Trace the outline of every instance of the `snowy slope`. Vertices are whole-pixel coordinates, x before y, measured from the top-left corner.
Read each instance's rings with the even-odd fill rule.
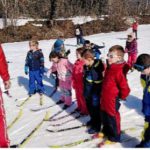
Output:
[[[21,108],[23,110],[21,116],[8,131],[11,142],[11,144],[17,144],[22,141],[25,137],[29,135],[30,133],[44,117],[47,110],[52,115],[61,110],[61,106],[56,106],[37,112],[31,112],[31,108],[39,105],[39,99],[38,95],[33,96],[22,108],[15,106],[20,102],[14,100],[26,97],[28,90],[28,77],[24,73],[24,63],[27,52],[29,48],[28,46],[28,42],[19,42],[15,43],[7,43],[2,45],[6,55],[7,61],[9,61],[9,71],[11,76],[11,80],[12,86],[10,92],[13,98],[9,98],[7,95],[3,94],[5,102],[5,106],[7,118],[7,124],[10,125],[17,115]],[[132,73],[128,74],[128,79],[131,90],[130,96],[128,98],[126,102],[122,102],[122,105],[120,109],[122,119],[121,122],[122,130],[126,129],[126,134],[123,135],[122,138],[131,138],[131,140],[121,143],[110,145],[106,145],[106,147],[133,147],[139,142],[140,138],[140,134],[143,127],[143,117],[141,113],[141,107],[142,89],[140,85],[139,76],[140,75],[136,70]],[[58,145],[70,143],[89,137],[89,136],[86,132],[86,128],[84,127],[81,128],[58,133],[51,133],[46,130],[51,125],[55,123],[62,123],[66,120],[74,118],[70,115],[69,118],[63,119],[59,121],[53,122],[44,121],[42,125],[38,129],[28,140],[22,147],[47,147],[51,145]],[[85,39],[89,39],[90,41],[100,45],[105,41],[106,48],[102,50],[103,56],[104,59],[110,46],[115,44],[119,44],[125,47],[125,39],[127,34],[131,32],[131,29],[123,32],[115,32],[98,34],[90,36],[85,37]],[[139,37],[138,41],[139,53],[150,53],[150,48],[149,44],[150,38],[150,25],[140,25],[138,35]],[[51,65],[48,58],[51,48],[55,40],[44,40],[40,42],[40,48],[42,48],[45,58],[45,67],[48,69]],[[76,47],[67,45],[76,45],[76,38],[65,39],[66,49],[71,49],[71,53],[68,57],[73,64],[76,58],[75,53]],[[70,121],[70,122],[59,127],[59,128],[66,128],[75,126],[87,121],[87,117]],[[50,93],[53,88],[54,81],[44,76],[44,83],[47,94]],[[44,96],[44,105],[50,105],[55,103],[53,102],[59,99],[59,91],[51,98]],[[77,145],[74,147],[96,147],[96,144],[101,140],[94,140]],[[58,116],[66,115],[69,112],[65,111]],[[58,127],[52,127],[57,129]]]

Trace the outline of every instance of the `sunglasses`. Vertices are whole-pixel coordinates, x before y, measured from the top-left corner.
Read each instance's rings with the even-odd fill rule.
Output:
[[[111,54],[110,55],[108,52],[107,57],[112,59],[113,58],[117,57],[117,55]]]
[[[143,65],[134,64],[134,66],[133,66],[137,71],[141,72],[148,68],[149,66],[150,68],[150,65],[146,65],[142,66]]]

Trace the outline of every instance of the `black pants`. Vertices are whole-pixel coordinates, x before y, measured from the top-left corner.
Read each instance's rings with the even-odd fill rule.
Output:
[[[133,30],[133,33],[135,33],[135,38],[137,39],[138,38],[137,35],[137,30]]]
[[[77,35],[79,36],[76,36],[77,40],[77,45],[83,44],[83,39],[81,35]]]
[[[95,105],[94,103],[93,105],[93,99],[91,96],[90,98],[86,98],[86,102],[87,108],[89,112],[89,114],[91,118],[91,122],[92,128],[96,129],[98,131],[102,130],[101,129],[101,118],[100,103],[100,98]]]
[[[120,142],[120,112],[119,114],[120,103],[119,99],[116,99],[116,115],[114,116],[109,115],[107,112],[103,111],[101,111],[101,115],[103,126],[102,132],[103,132],[105,136],[107,136],[109,140],[116,142]]]
[[[105,136],[107,136],[109,140],[116,142],[120,142],[120,134],[118,134],[117,123],[118,119],[116,119],[116,117],[111,116],[107,113],[103,111],[101,112],[102,116],[102,118],[101,116],[102,120],[103,127],[102,132],[103,132]]]

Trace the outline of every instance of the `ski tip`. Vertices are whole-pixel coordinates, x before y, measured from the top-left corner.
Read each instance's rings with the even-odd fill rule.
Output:
[[[57,145],[53,145],[55,146],[47,146],[50,148],[61,148],[61,146]]]
[[[59,131],[55,128],[56,127],[51,126],[49,126],[46,130],[49,132],[53,132],[54,133]]]
[[[10,148],[18,148],[18,145],[10,145]]]
[[[49,121],[50,115],[50,111],[47,111],[44,118],[44,121]]]

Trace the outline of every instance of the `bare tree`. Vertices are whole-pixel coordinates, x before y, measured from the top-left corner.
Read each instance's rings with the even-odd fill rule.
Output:
[[[3,19],[3,24],[5,28],[7,25],[7,17],[8,9],[7,4],[7,0],[1,0],[2,7],[3,11],[3,17],[2,15]]]
[[[3,12],[3,21],[4,27],[7,27],[8,25],[8,18],[10,19],[10,23],[11,25],[15,25],[16,23],[16,19],[18,18],[19,14],[19,0],[1,0],[0,3],[1,1]]]

